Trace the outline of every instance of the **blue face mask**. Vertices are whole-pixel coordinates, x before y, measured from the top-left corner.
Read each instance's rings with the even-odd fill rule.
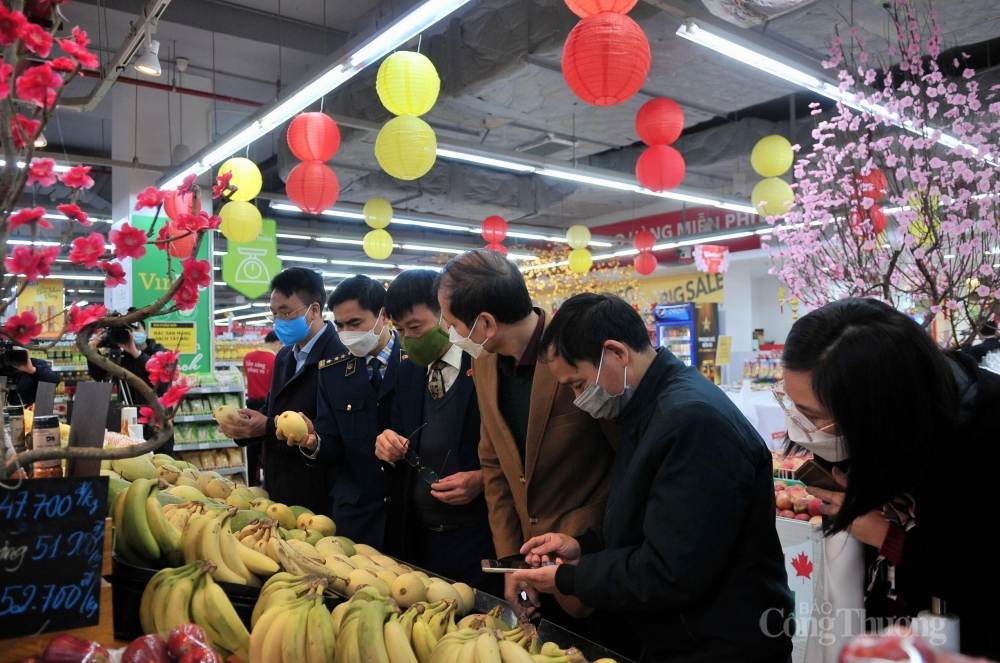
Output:
[[[279,318],[275,319],[274,324],[274,330],[280,341],[285,345],[290,345],[301,342],[309,335],[310,326],[303,315],[291,320],[287,320]]]
[[[141,346],[145,343],[147,339],[146,334],[139,332],[133,332],[133,339],[136,346]]]

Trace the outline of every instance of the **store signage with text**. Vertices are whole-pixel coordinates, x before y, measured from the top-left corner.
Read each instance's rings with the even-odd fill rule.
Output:
[[[651,290],[655,303],[666,304],[701,303],[724,303],[724,274],[715,274],[693,273],[673,276],[659,277],[647,280],[641,284]]]
[[[61,334],[63,323],[63,317],[62,312],[65,306],[64,293],[64,281],[60,279],[41,279],[36,282],[26,285],[17,297],[17,314],[20,315],[32,310],[43,330],[36,338],[56,338]]]
[[[758,225],[763,221],[759,215],[718,209],[713,207],[690,207],[685,210],[672,212],[590,228],[593,235],[614,237],[620,239],[629,239],[636,232],[645,229],[653,233],[658,241],[683,236],[696,235],[724,230],[745,228]]]
[[[276,221],[272,219],[263,219],[262,229],[256,238],[247,243],[238,243],[227,239],[227,251],[222,260],[222,274],[224,282],[234,290],[248,297],[257,298],[270,290],[270,281],[281,271],[282,261],[276,255]]]
[[[161,345],[172,351],[179,350],[181,354],[193,354],[197,352],[197,324],[193,322],[151,322],[147,323],[149,335]]]

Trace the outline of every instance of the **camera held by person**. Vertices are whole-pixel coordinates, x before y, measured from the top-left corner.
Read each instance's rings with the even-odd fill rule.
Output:
[[[0,375],[15,383],[15,392],[22,405],[29,406],[35,402],[37,387],[39,382],[58,384],[61,380],[45,360],[31,358],[27,349],[14,345],[8,341],[1,341],[0,346]],[[10,404],[16,404],[12,395]]]

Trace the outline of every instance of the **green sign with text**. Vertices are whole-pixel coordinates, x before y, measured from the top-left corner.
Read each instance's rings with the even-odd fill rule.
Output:
[[[234,290],[250,298],[256,298],[269,291],[271,280],[282,270],[282,262],[276,255],[276,222],[272,219],[264,219],[261,231],[255,239],[245,243],[238,243],[227,239],[227,253],[222,259],[222,270],[223,280]]]
[[[179,358],[181,371],[189,373],[206,373],[212,371],[211,358],[211,349],[213,334],[211,308],[211,294],[208,289],[200,288],[200,298],[195,308],[187,311],[176,311],[167,315],[152,318],[146,322],[149,336],[172,351],[179,349],[181,353]],[[182,272],[181,259],[171,258],[172,275],[168,273],[167,252],[160,250],[150,241],[145,257],[131,262],[132,305],[140,308],[154,302],[166,292]],[[153,217],[133,216],[130,222],[135,228],[148,229]],[[201,260],[210,260],[210,237],[206,234],[197,257]],[[168,219],[161,216],[156,229]],[[168,302],[165,308],[173,307],[172,302]]]

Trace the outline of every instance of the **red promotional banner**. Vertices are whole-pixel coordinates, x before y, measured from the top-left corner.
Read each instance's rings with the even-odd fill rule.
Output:
[[[630,239],[635,232],[645,229],[653,233],[658,243],[674,241],[687,236],[730,230],[734,232],[756,229],[764,221],[758,215],[719,209],[712,207],[689,207],[687,209],[589,228],[594,236],[612,237],[623,240]],[[760,239],[757,235],[721,242],[735,252],[760,248]]]
[[[693,247],[693,254],[694,260],[699,271],[706,272],[712,274],[724,273],[728,270],[729,260],[729,248],[725,246],[704,244]]]

